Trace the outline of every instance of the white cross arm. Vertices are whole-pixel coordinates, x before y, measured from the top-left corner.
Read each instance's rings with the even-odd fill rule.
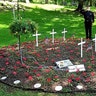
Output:
[[[95,38],[91,40],[95,41],[96,39],[96,35],[95,33]]]
[[[96,38],[93,38],[95,39],[91,39],[94,41],[96,40]]]
[[[78,45],[80,45],[86,43],[85,40],[84,42],[78,43]]]
[[[58,32],[52,32],[49,34],[56,34]]]
[[[42,34],[40,34],[33,34],[33,36],[38,36]]]
[[[64,31],[61,33],[66,33],[68,31]]]

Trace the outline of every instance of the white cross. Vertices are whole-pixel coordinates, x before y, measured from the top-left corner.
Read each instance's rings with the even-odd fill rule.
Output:
[[[96,35],[95,33],[95,38],[92,40],[95,41],[95,53],[96,51]]]
[[[63,38],[65,42],[65,33],[67,32],[64,27],[64,31],[62,32],[63,34]]]
[[[83,45],[85,42],[84,40],[84,43],[81,37],[81,43],[78,43],[78,45],[81,45],[81,59],[83,56]]]
[[[36,45],[38,48],[38,36],[42,34],[38,34],[38,31],[35,32],[37,33],[32,35],[35,36],[36,36]]]
[[[50,34],[52,34],[52,42],[54,45],[54,34],[56,34],[56,31],[55,33],[53,28],[52,31]]]

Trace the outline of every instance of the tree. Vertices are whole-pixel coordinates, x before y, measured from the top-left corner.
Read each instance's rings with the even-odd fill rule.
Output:
[[[90,6],[94,5],[92,4],[92,0],[89,0]]]
[[[54,0],[55,4],[57,4],[57,1],[59,0]]]
[[[14,21],[10,24],[10,26],[9,27],[11,31],[12,34],[18,38],[19,45],[19,49],[21,62],[22,64],[23,62],[22,56],[23,58],[22,54],[22,51],[20,47],[20,40],[21,42],[20,36],[23,34],[32,33],[36,32],[37,28],[37,26],[35,22],[29,19],[27,20],[18,19]]]
[[[24,19],[18,19],[20,20],[17,19],[15,20],[11,23],[9,27],[11,31],[12,34],[18,38],[19,44],[19,52],[20,50],[20,40],[21,42],[20,36],[23,34],[32,33],[36,32],[37,28],[37,26],[35,22],[29,19],[25,20],[27,19],[22,20]]]
[[[50,0],[45,0],[45,4],[48,4],[48,1]]]
[[[84,0],[78,0],[78,6],[76,10],[74,11],[81,11],[83,8]]]
[[[94,0],[77,0],[78,2],[78,6],[76,10],[78,11],[83,9],[83,6],[86,1],[86,6],[92,6],[94,2],[92,1]]]

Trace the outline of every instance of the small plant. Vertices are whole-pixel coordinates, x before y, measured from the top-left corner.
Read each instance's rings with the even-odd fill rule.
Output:
[[[20,36],[23,34],[32,33],[36,32],[37,28],[37,24],[33,21],[29,19],[21,19],[19,20],[17,19],[15,20],[11,23],[9,27],[11,31],[12,34],[18,38],[19,44],[19,51],[20,49]]]

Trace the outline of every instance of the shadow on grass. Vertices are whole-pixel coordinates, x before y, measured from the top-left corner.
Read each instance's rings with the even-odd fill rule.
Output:
[[[73,36],[74,33],[77,38],[85,37],[84,27],[83,20],[83,16],[79,15],[81,14],[76,13],[73,11],[65,9],[62,10],[64,11],[58,10],[46,10],[38,8],[27,8],[24,10],[20,10],[20,14],[22,18],[29,18],[36,22],[37,23],[39,27],[38,32],[42,34],[40,37],[40,39],[42,38],[44,39],[46,37],[51,38],[51,35],[49,34],[52,30],[54,27],[54,30],[57,32],[56,36],[57,38],[62,37],[62,33],[61,33],[65,27],[68,32],[66,33],[66,37],[68,38],[72,36]],[[0,16],[0,35],[3,36],[4,36],[0,42],[1,46],[8,46],[6,45],[15,44],[13,43],[17,42],[15,37],[13,38],[8,27],[9,25],[12,21],[13,20],[13,16],[12,9],[11,10],[3,11],[1,11]],[[33,37],[28,37],[27,35],[28,40],[26,41],[36,39]],[[25,35],[22,39],[22,41],[24,41],[26,36]],[[6,37],[6,41],[4,40]],[[17,11],[16,14],[17,16]],[[9,41],[10,38],[10,43]]]

